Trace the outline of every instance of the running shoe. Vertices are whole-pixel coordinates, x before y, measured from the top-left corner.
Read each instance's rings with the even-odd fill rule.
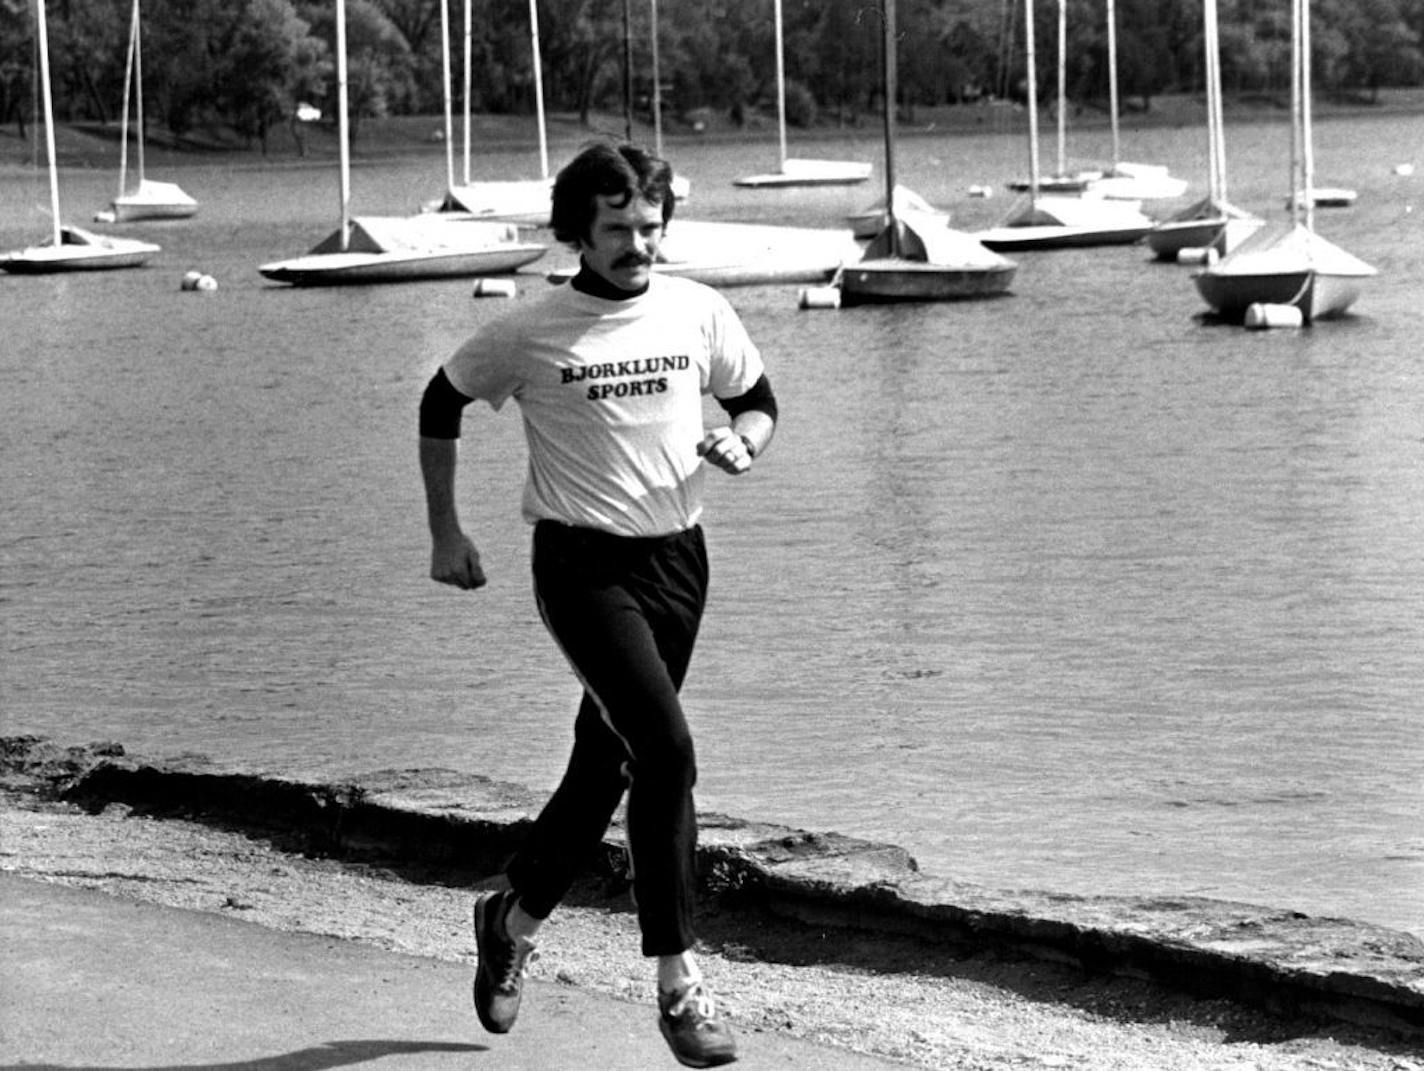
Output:
[[[712,994],[700,980],[682,991],[671,994],[659,993],[660,1028],[675,1057],[684,1067],[709,1068],[733,1062],[737,1059],[735,1039],[730,1028],[719,1018]]]
[[[473,910],[473,923],[478,956],[477,969],[473,985],[473,1001],[481,1024],[491,1033],[507,1033],[514,1024],[520,1005],[525,967],[535,956],[535,944],[527,938],[510,939],[506,925],[506,917],[513,898],[511,891],[485,893],[476,898]]]

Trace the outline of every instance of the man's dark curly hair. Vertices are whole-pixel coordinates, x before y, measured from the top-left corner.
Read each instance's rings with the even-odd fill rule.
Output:
[[[661,207],[664,227],[672,217],[676,198],[672,191],[673,170],[667,162],[634,145],[597,142],[587,146],[557,174],[553,189],[550,225],[556,240],[575,247],[588,236],[597,211],[596,197],[622,198],[614,202],[620,207],[636,196]]]

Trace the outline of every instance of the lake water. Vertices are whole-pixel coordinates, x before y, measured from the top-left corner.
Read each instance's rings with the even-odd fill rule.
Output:
[[[685,696],[699,739],[702,808],[901,843],[932,873],[982,884],[1084,893],[1201,895],[1360,918],[1424,935],[1424,179],[1393,170],[1424,155],[1424,119],[1395,117],[1318,124],[1318,180],[1359,189],[1356,208],[1319,214],[1318,230],[1381,270],[1346,321],[1261,334],[1206,323],[1187,268],[1150,262],[1139,247],[1022,254],[1013,296],[985,303],[800,312],[795,286],[727,291],[765,353],[784,411],[776,445],[748,480],[711,480],[712,604]],[[469,282],[303,291],[265,283],[257,264],[304,251],[335,226],[337,181],[328,164],[256,161],[231,169],[199,162],[167,173],[203,203],[191,222],[128,226],[165,247],[147,270],[0,281],[2,731],[46,733],[68,743],[114,738],[147,755],[190,751],[287,775],[329,776],[390,767],[443,766],[549,788],[562,770],[577,691],[532,608],[518,496],[524,454],[517,417],[470,414],[461,476],[465,518],[484,553],[492,584],[476,596],[432,585],[414,438],[415,405],[428,375],[465,335],[509,303],[472,299]],[[675,142],[668,153],[693,182],[686,216],[836,225],[875,190],[736,191],[731,178],[772,165],[775,147]],[[905,138],[900,178],[972,229],[999,221],[1008,198],[969,199],[967,189],[1024,173],[1022,138],[986,128],[982,135]],[[1287,180],[1285,128],[1253,125],[1228,132],[1233,201],[1279,217]],[[444,161],[429,158],[357,164],[356,211],[401,214],[440,192]],[[45,234],[43,182],[13,169],[0,174],[0,250]],[[1205,137],[1188,129],[1128,132],[1125,156],[1169,165],[1200,189]],[[81,222],[112,196],[112,174],[65,172],[65,216]],[[870,130],[793,149],[795,154],[879,159]],[[478,159],[476,177],[527,175],[532,150]],[[217,293],[181,292],[187,269],[214,274]],[[1072,155],[1101,162],[1107,134],[1089,132]],[[519,301],[547,285],[528,274]],[[556,249],[537,268],[570,260]]]

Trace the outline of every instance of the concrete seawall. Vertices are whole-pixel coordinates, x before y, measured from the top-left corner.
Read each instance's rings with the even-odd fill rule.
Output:
[[[1350,920],[1314,917],[1259,906],[1199,898],[1084,897],[986,888],[925,874],[901,847],[705,813],[700,819],[698,863],[705,894],[726,910],[757,910],[824,929],[908,935],[951,952],[989,947],[1076,966],[1087,972],[1147,978],[1172,989],[1249,1004],[1278,1014],[1319,1016],[1413,1037],[1424,1037],[1424,942],[1408,934]],[[117,745],[65,748],[35,737],[0,738],[0,771],[9,783],[39,784],[93,811],[118,802],[146,814],[203,821],[271,838],[289,850],[353,861],[376,862],[416,880],[471,881],[498,873],[544,798],[522,786],[441,770],[380,771],[338,783],[309,782],[219,767],[202,758],[148,759],[127,755]],[[623,827],[615,823],[593,868],[601,878],[617,881],[627,873]]]

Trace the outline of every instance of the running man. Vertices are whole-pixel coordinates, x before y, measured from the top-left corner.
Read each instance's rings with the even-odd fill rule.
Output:
[[[567,771],[507,870],[508,890],[479,895],[473,909],[478,958],[473,999],[482,1025],[493,1033],[508,1032],[519,1010],[523,973],[537,933],[596,850],[625,791],[634,894],[644,956],[656,958],[660,1029],[680,1063],[707,1068],[736,1060],[735,1038],[719,1013],[694,956],[696,762],[693,741],[679,698],[705,604],[709,565],[700,520],[706,469],[745,474],[772,441],[778,408],[759,353],[729,303],[715,289],[651,271],[675,203],[670,165],[633,145],[594,144],[558,173],[550,219],[555,237],[581,254],[578,275],[474,334],[432,378],[420,406],[420,456],[433,546],[431,576],[441,582],[473,591],[487,582],[477,550],[459,522],[454,492],[461,414],[468,402],[481,398],[496,410],[513,397],[522,415],[529,452],[522,513],[533,526],[532,569],[539,613],[584,688]],[[702,399],[710,392],[728,415],[724,424],[704,429]]]

